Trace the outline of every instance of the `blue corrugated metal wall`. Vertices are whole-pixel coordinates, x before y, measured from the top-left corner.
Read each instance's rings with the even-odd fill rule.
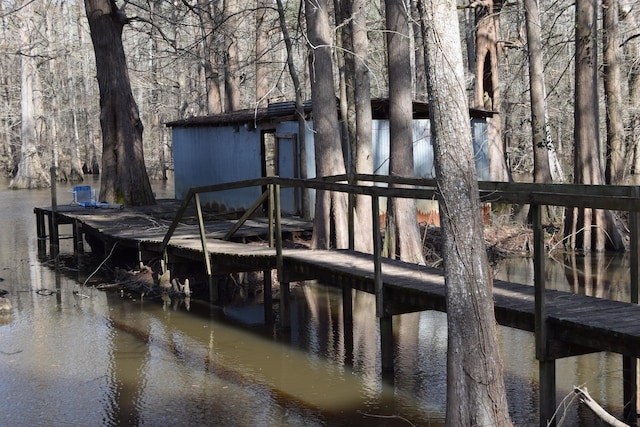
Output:
[[[190,187],[251,179],[260,177],[262,172],[260,130],[250,130],[242,126],[236,128],[230,127],[173,127],[173,145],[175,168],[175,181],[176,197],[182,200]],[[436,175],[433,164],[433,148],[431,144],[430,123],[428,119],[415,120],[413,125],[414,143],[414,169],[417,177],[432,178]],[[384,175],[388,174],[389,160],[389,124],[387,120],[373,120],[373,141],[374,173]],[[251,206],[261,193],[259,188],[224,193],[203,195],[201,201],[206,204],[215,204],[226,210],[240,210]],[[471,124],[476,163],[479,179],[486,180],[489,176],[487,141],[487,127],[485,119],[472,119]],[[280,176],[292,177],[294,160],[292,144],[285,142],[285,149],[280,150]],[[315,158],[313,140],[313,126],[310,122],[306,129],[307,174],[309,178],[315,177]],[[297,134],[298,126],[296,122],[282,122],[277,125],[276,134]],[[282,205],[285,212],[294,211],[293,191],[285,191],[282,195]],[[312,190],[309,196],[311,213],[313,214],[315,195]],[[299,139],[296,151],[300,154]]]
[[[175,190],[177,199],[184,199],[189,188],[199,186],[217,184],[261,177],[261,165],[260,132],[256,130],[251,131],[241,126],[237,129],[222,127],[179,127],[173,128],[173,151],[175,167]],[[230,192],[202,194],[201,199],[202,204],[216,204],[221,208],[227,210],[243,209],[250,207],[259,196],[262,191],[258,188],[251,188]]]

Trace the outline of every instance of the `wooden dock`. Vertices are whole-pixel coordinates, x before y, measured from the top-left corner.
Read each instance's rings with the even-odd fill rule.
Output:
[[[71,224],[75,251],[83,251],[83,235],[103,243],[105,254],[115,246],[135,250],[141,262],[153,258],[164,257],[169,263],[187,260],[209,264],[210,275],[237,272],[278,270],[280,277],[280,316],[283,327],[289,326],[289,282],[316,278],[326,285],[343,288],[345,323],[352,319],[351,289],[376,294],[380,321],[383,369],[393,369],[393,347],[392,315],[427,310],[446,311],[446,291],[442,271],[348,250],[315,250],[267,245],[273,230],[270,226],[274,221],[264,218],[246,219],[233,235],[233,241],[225,240],[236,221],[189,211],[176,213],[180,205],[174,201],[161,201],[157,206],[140,208],[102,209],[61,206],[54,211],[50,208],[35,208],[39,249],[49,240],[52,256],[57,244],[51,237],[57,235],[57,224]],[[634,303],[614,301],[526,285],[495,280],[493,284],[495,316],[498,324],[536,333],[537,358],[540,362],[541,423],[555,409],[555,359],[600,351],[616,352],[624,356],[625,405],[628,422],[637,424],[637,360],[640,356],[640,306]],[[310,223],[298,219],[277,217],[278,233],[286,237],[310,231]],[[271,274],[265,274],[265,316],[271,316]],[[536,302],[543,301],[542,311]]]

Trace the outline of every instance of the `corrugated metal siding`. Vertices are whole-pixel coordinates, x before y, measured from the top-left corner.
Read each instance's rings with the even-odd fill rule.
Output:
[[[471,120],[472,130],[472,136],[474,145],[475,161],[479,180],[489,180],[489,169],[488,146],[488,137],[487,124],[485,119],[479,119],[475,118]]]
[[[175,166],[175,190],[177,199],[184,199],[189,188],[199,186],[217,184],[261,177],[260,131],[250,131],[243,127],[235,128],[218,127],[214,128],[202,127],[190,127],[179,128],[175,127],[173,131],[173,150]],[[251,188],[232,192],[202,194],[201,203],[215,205],[225,210],[235,210],[249,208],[260,195],[260,188]]]
[[[173,144],[175,167],[175,181],[176,197],[182,200],[190,187],[257,178],[262,175],[260,129],[251,131],[241,126],[236,128],[230,127],[173,127]],[[420,119],[413,122],[414,148],[414,170],[417,177],[431,178],[435,176],[433,148],[431,144],[430,123],[428,119]],[[388,174],[389,166],[389,120],[373,120],[372,127],[374,173],[384,175]],[[203,203],[215,204],[226,210],[243,209],[253,204],[260,193],[260,189],[256,188],[226,194],[222,193],[201,196]],[[479,179],[484,180],[488,179],[487,125],[485,119],[472,119],[471,124],[476,163]],[[316,177],[315,156],[313,140],[313,122],[308,122],[306,128],[307,173],[309,178]],[[293,176],[292,169],[292,148],[280,152],[281,176],[288,177]],[[277,125],[276,132],[297,134],[298,126],[296,122],[282,122]],[[284,191],[282,204],[285,211],[294,209],[293,192]],[[313,215],[316,194],[310,190],[309,195],[311,214]],[[433,203],[427,202],[429,209],[433,209]],[[426,207],[419,205],[421,211]]]

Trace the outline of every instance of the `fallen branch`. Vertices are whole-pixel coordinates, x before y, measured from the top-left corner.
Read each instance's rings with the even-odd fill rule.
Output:
[[[583,389],[574,385],[574,392],[579,396],[582,403],[586,404],[589,409],[603,421],[608,424],[614,427],[629,427],[629,425],[620,421],[610,414],[595,401],[589,394],[586,388]]]

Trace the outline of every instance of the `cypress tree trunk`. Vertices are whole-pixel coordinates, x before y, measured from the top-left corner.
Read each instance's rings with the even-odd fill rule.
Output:
[[[100,93],[101,123],[103,146],[101,185],[99,200],[128,205],[146,205],[155,203],[144,161],[142,136],[143,126],[139,116],[138,108],[132,93],[122,40],[122,31],[127,19],[123,12],[119,10],[114,0],[85,0],[85,6],[95,53],[97,74]]]
[[[511,426],[503,378],[503,364],[498,343],[492,291],[492,281],[484,242],[477,179],[464,82],[462,55],[455,0],[440,0],[436,2],[422,2],[421,9],[425,31],[425,53],[437,183],[440,190],[439,202],[441,224],[444,234],[443,253],[447,294],[448,349],[447,354],[447,403],[446,426]]]

